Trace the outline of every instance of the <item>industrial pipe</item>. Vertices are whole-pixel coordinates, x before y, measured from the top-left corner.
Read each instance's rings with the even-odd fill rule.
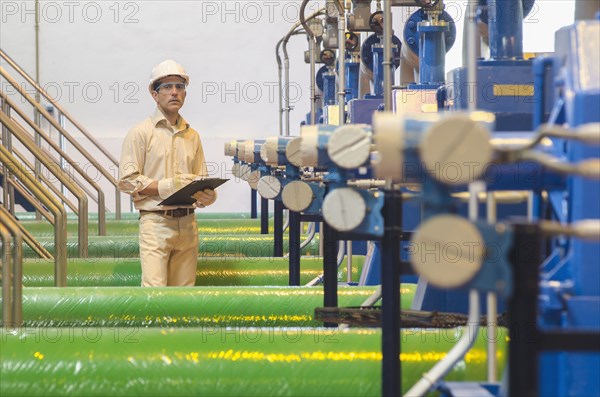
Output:
[[[0,365],[0,394],[15,396],[114,395],[125,396],[155,395],[166,396],[201,395],[221,396],[260,395],[317,396],[371,396],[380,394],[381,348],[381,332],[373,329],[344,330],[316,328],[207,328],[189,329],[85,328],[28,328],[1,332]],[[402,332],[402,385],[405,390],[451,349],[462,332],[461,328],[446,330],[407,330]],[[446,379],[457,381],[483,381],[485,377],[485,336],[482,332],[477,339],[476,348],[467,354],[462,364],[454,368]],[[502,335],[503,352],[506,344]]]
[[[247,235],[260,234],[261,230],[260,223],[252,219],[198,219],[198,232],[200,236],[209,235],[232,235],[243,234]],[[108,236],[123,236],[137,237],[139,232],[139,221],[137,220],[123,220],[119,221],[109,220],[106,224],[106,231]],[[29,221],[22,221],[22,226],[31,233],[39,237],[47,237],[52,235],[52,227],[47,222]],[[69,236],[75,236],[77,232],[77,224],[72,222],[67,222],[67,232]],[[273,225],[271,220],[269,227],[272,229]],[[90,224],[89,229],[93,228],[94,224]],[[19,216],[20,221],[23,218]]]
[[[233,257],[266,257],[273,256],[273,236],[258,235],[210,235],[200,236],[200,243],[198,247],[198,254],[204,257],[228,256]],[[91,236],[89,239],[88,258],[139,258],[139,242],[137,238],[132,236]],[[78,242],[73,239],[68,239],[66,243],[66,253],[71,257],[77,257]],[[302,255],[316,255],[318,247],[318,241],[312,241],[302,251]],[[39,238],[39,242],[51,253],[55,255],[55,243],[49,238]],[[24,257],[29,258],[36,256],[35,252],[28,247],[24,247]],[[287,241],[284,241],[284,250],[287,250]]]
[[[42,327],[247,327],[316,327],[322,323],[314,318],[314,309],[323,305],[323,288],[257,287],[203,287],[193,288],[177,287],[149,288],[95,287],[60,288],[44,287],[40,288],[25,288],[23,296],[23,326],[35,328]],[[344,307],[357,307],[372,293],[376,287],[341,287],[338,292],[339,306]],[[402,285],[403,292],[402,309],[410,309],[416,284]]]
[[[283,286],[288,285],[288,261],[281,258],[237,258],[233,257],[215,258],[208,258],[204,257],[199,259],[197,271],[196,286]],[[141,266],[138,258],[131,259],[123,258],[114,259],[108,258],[101,259],[94,258],[87,260],[77,260],[69,261],[67,281],[68,285],[73,287],[78,286],[141,286]],[[24,268],[23,285],[30,287],[53,286],[52,262],[38,259],[24,260]],[[301,258],[301,283],[307,283],[321,273],[323,268],[322,261],[318,256],[311,258]],[[364,256],[354,256],[352,273],[361,273],[364,261]],[[338,280],[343,282],[345,275],[345,267],[338,274]]]

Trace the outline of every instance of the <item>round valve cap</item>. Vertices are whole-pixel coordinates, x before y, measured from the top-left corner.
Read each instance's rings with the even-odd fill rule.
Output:
[[[369,158],[371,150],[371,143],[370,134],[362,127],[355,125],[345,125],[336,129],[329,138],[327,150],[331,160],[339,166],[346,169],[352,169],[357,168],[365,164]]]
[[[481,268],[484,258],[485,243],[479,231],[474,224],[464,218],[454,215],[441,215],[429,219],[420,226],[412,239],[409,249],[412,264],[416,272],[432,285],[442,288],[456,288],[464,285],[472,279]]]
[[[493,153],[490,133],[484,125],[466,114],[455,114],[448,116],[437,122],[429,129],[420,145],[421,156],[428,170],[437,181],[448,185],[464,185],[478,179],[483,173],[488,164],[492,161]]]
[[[297,137],[288,142],[285,150],[286,156],[289,162],[293,165],[299,167],[303,166],[301,148],[302,137]]]
[[[240,179],[242,179],[244,181],[248,181],[248,178],[252,170],[250,166],[246,164],[242,164],[240,167]]]
[[[257,190],[260,196],[265,199],[273,199],[277,197],[281,191],[281,184],[279,180],[274,176],[268,175],[260,178],[257,184]]]
[[[290,210],[296,212],[301,212],[307,209],[311,204],[314,198],[313,192],[308,183],[301,181],[295,181],[288,184],[283,188],[282,195],[282,200],[285,206]]]
[[[332,191],[326,195],[323,204],[323,215],[326,222],[335,229],[342,232],[353,230],[361,224],[366,215],[366,204],[363,198],[358,192],[351,188],[340,188]]]
[[[250,186],[253,190],[257,190],[257,186],[259,181],[261,177],[261,172],[258,170],[253,170],[255,171],[251,171],[248,175],[247,181]]]

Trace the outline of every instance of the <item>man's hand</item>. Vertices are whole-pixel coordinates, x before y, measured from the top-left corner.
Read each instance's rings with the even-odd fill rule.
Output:
[[[193,174],[179,174],[172,178],[164,179],[158,181],[158,191],[160,198],[165,199],[185,186],[192,182],[197,176]]]
[[[205,189],[204,191],[200,191],[196,193],[192,196],[196,201],[196,206],[200,207],[201,208],[208,206],[212,204],[216,201],[216,193],[214,190],[210,189]]]

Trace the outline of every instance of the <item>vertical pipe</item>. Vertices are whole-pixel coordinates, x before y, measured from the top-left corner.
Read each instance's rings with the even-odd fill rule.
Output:
[[[353,263],[352,258],[353,254],[352,252],[353,244],[351,240],[347,240],[347,281],[348,283],[352,283],[352,267]]]
[[[261,234],[268,234],[269,217],[268,210],[269,206],[269,202],[267,199],[261,198]]]
[[[420,65],[419,84],[433,84],[437,83],[442,84],[445,82],[445,58],[446,54],[445,33],[450,28],[441,20],[438,25],[418,26],[418,30],[420,38],[419,43],[419,58]]]
[[[324,82],[324,93],[323,91],[324,99],[324,105],[334,105],[336,102],[336,81],[335,73],[329,71],[324,74],[323,78]]]
[[[337,286],[338,288],[337,273],[338,239],[336,231],[324,222],[322,230],[323,248],[323,277],[324,299],[324,307],[337,307],[338,303],[337,296]],[[325,327],[335,327],[338,325],[334,323],[324,323]]]
[[[316,62],[315,57],[316,39],[313,35],[308,37],[309,42],[310,72],[310,125],[316,125],[316,103],[317,99],[316,92]]]
[[[535,196],[538,194],[533,191],[529,191],[528,193],[527,200],[527,218],[528,222],[533,222],[537,214],[536,209],[535,211],[536,205],[536,201],[540,200]]]
[[[383,63],[384,71],[384,105],[385,111],[392,111],[392,92],[393,64],[392,59],[393,55],[392,50],[392,21],[391,0],[384,0],[384,21],[383,19],[384,27],[384,59]]]
[[[487,323],[488,328],[487,349],[487,370],[488,382],[497,382],[497,362],[496,358],[497,350],[497,341],[496,337],[497,333],[497,295],[493,292],[487,292]],[[494,225],[497,221],[497,203],[493,192],[488,192],[487,197],[487,222]]]
[[[466,43],[467,47],[466,55],[467,61],[466,65],[467,69],[467,88],[466,86],[468,104],[467,108],[470,113],[477,109],[477,52],[477,39],[478,37],[476,21],[476,12],[478,5],[478,0],[469,0],[467,4],[467,28],[465,33],[467,37]]]
[[[290,100],[289,96],[290,70],[290,65],[289,58],[287,50],[287,44],[288,42],[285,38],[282,45],[284,54],[284,82],[283,80],[284,88],[284,99],[285,105],[284,109],[285,113],[285,126],[284,135],[289,137],[290,133]]]
[[[281,58],[279,54],[279,49],[283,41],[283,37],[276,45],[276,57],[278,65],[278,92],[279,112],[278,116],[279,126],[279,135],[282,136],[283,134],[283,95],[282,72],[282,67]]]
[[[289,212],[289,286],[300,286],[300,233],[301,235],[300,226],[300,219],[301,217],[299,212],[290,211]]]
[[[339,125],[341,126],[345,124],[345,96],[346,98],[345,89],[346,85],[345,72],[346,65],[345,52],[345,35],[346,25],[345,4],[342,4],[341,10],[339,8],[338,29],[338,73],[338,95],[339,117]]]
[[[523,11],[522,0],[488,0],[488,20],[489,32],[490,54],[491,59],[523,59]]]
[[[509,385],[508,396],[538,396],[538,356],[539,350],[537,328],[537,311],[539,267],[541,263],[541,234],[537,225],[525,224],[515,224],[513,228],[513,245],[510,255],[510,260],[513,272],[514,289],[508,304],[510,318],[509,333],[510,338],[508,364],[509,378]]]
[[[283,203],[279,200],[274,200],[274,244],[273,257],[283,257]]]
[[[322,257],[324,256],[324,242],[323,227],[324,223],[323,222],[319,222],[318,224],[319,236],[319,256]]]
[[[385,232],[382,242],[381,271],[382,308],[382,396],[396,396],[401,395],[401,365],[399,357],[401,352],[400,339],[400,265],[400,236],[402,224],[402,197],[400,191],[386,190],[384,202],[383,215],[385,222]],[[383,23],[389,23],[389,19]]]
[[[359,81],[360,67],[360,63],[353,60],[346,63],[346,95],[345,100],[348,102],[353,99],[359,98]]]
[[[376,43],[373,47],[373,75],[374,95],[377,97],[385,97],[385,69],[386,71],[385,63],[384,48],[378,47]]]

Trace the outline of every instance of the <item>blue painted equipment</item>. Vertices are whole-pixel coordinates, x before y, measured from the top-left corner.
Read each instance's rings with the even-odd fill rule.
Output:
[[[496,117],[496,131],[529,131],[533,129],[534,97],[534,78],[531,60],[523,60],[522,38],[523,30],[523,6],[531,7],[530,3],[519,0],[488,0],[486,12],[489,13],[489,18],[484,14],[481,19],[487,21],[489,29],[490,59],[478,62],[476,95],[477,108],[494,113]],[[470,86],[465,68],[458,68],[449,73],[447,81],[447,104],[451,110],[468,109],[468,98],[467,91]]]
[[[383,45],[381,44],[382,36],[377,34],[373,34],[366,39],[361,48],[361,61],[373,75],[373,83],[374,89],[372,95],[367,95],[366,98],[383,98]],[[402,44],[399,38],[392,35],[393,57],[394,68],[398,68],[400,63],[400,52]]]
[[[417,88],[420,86],[437,86],[442,85],[445,81],[445,55],[453,47],[456,37],[456,26],[451,16],[446,12],[434,11],[422,8],[411,15],[405,25],[404,32],[404,40],[410,50],[419,57],[419,80],[417,86],[412,85],[408,88]]]
[[[549,263],[543,276],[541,307],[543,329],[559,327],[561,331],[587,330],[600,333],[600,268],[597,263],[600,256],[600,243],[570,237],[567,247],[567,251],[560,256],[560,260]],[[553,68],[543,69],[557,84],[556,96],[552,102],[555,107],[553,114],[564,112],[566,124],[572,128],[588,123],[600,123],[600,73],[598,66],[600,59],[600,20],[579,22],[571,26],[563,28],[556,33],[556,54],[545,62]],[[600,382],[594,374],[600,372],[600,352],[590,353],[547,353],[541,356],[540,368],[543,373],[560,373],[560,376],[540,378],[539,387],[540,395],[600,395]],[[596,180],[574,176],[569,178],[568,185],[569,204],[566,218],[570,223],[588,219],[600,219],[600,182]],[[572,141],[563,146],[570,161],[577,162],[588,159],[600,158],[600,146]],[[561,379],[571,379],[571,382],[561,382]]]

